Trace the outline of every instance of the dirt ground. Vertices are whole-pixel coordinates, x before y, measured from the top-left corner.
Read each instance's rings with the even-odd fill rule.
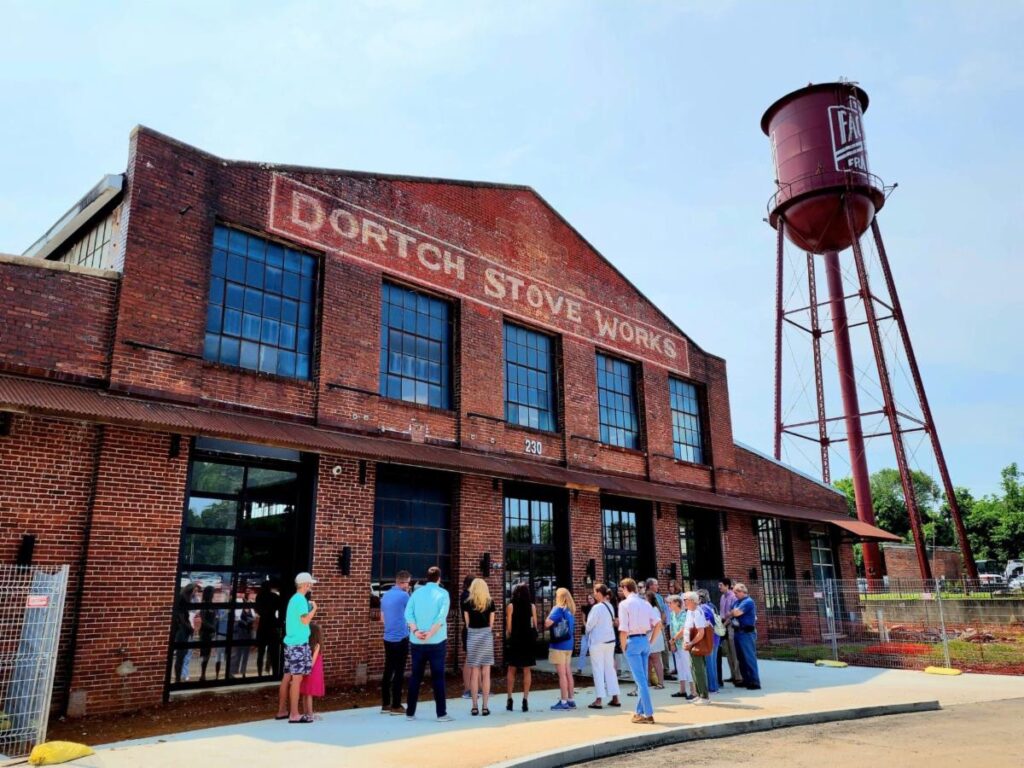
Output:
[[[863,768],[867,766],[897,766],[901,768],[945,768],[949,766],[984,766],[988,768],[1018,768],[1024,764],[1024,745],[1019,724],[1024,722],[1024,698],[1001,701],[950,706],[937,711],[774,730],[770,732],[692,742],[586,763],[587,768],[663,768],[667,766],[695,765],[704,768],[734,768],[738,765],[755,765],[759,768]]]
[[[173,697],[167,705],[142,709],[127,713],[89,716],[77,719],[51,718],[47,734],[48,740],[67,740],[93,745],[252,721],[266,718],[276,712],[278,689],[275,685],[242,691],[209,692]],[[361,688],[338,690],[328,689],[327,695],[314,703],[317,712],[380,706],[380,689],[376,684]],[[492,708],[504,706],[506,684],[505,675],[492,673]],[[557,687],[557,676],[534,670],[531,690],[545,690]],[[461,676],[449,674],[446,684],[449,699],[460,696],[463,690]],[[428,679],[420,692],[420,700],[431,697]],[[521,676],[516,685],[517,707],[521,692]],[[588,685],[582,678],[577,678],[577,685]]]

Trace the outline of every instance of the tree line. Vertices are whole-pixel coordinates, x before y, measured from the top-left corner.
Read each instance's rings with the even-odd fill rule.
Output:
[[[1014,462],[1001,470],[1000,491],[976,497],[965,487],[956,487],[955,491],[974,556],[978,559],[991,559],[1003,563],[1010,559],[1017,559],[1024,555],[1024,474]],[[913,470],[912,475],[915,497],[922,514],[925,539],[928,546],[955,546],[957,542],[947,498],[934,478],[921,470]],[[884,468],[872,474],[870,480],[873,506],[877,525],[909,542],[913,541],[899,471],[893,468]],[[856,515],[852,478],[844,477],[834,482],[834,486],[846,495],[851,515]]]

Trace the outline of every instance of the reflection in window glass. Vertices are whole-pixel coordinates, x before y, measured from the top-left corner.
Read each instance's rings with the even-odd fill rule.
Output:
[[[199,533],[187,533],[185,538],[183,555],[194,565],[229,566],[233,564],[234,544],[235,540],[234,536],[228,536]]]
[[[605,507],[602,511],[605,570],[605,581],[610,585],[617,585],[623,578],[630,577],[636,579],[643,578],[639,571],[639,548],[637,530],[636,511]]]
[[[237,520],[237,503],[232,500],[216,499],[193,496],[189,498],[188,518],[185,524],[194,528],[235,529]]]
[[[670,400],[672,417],[674,452],[675,458],[694,463],[703,463],[702,433],[697,392],[694,385],[675,378],[669,378]]]
[[[440,566],[444,580],[450,579],[451,545],[450,519],[451,513],[451,478],[439,473],[419,472],[410,469],[382,466],[378,470],[374,519],[372,578],[376,585],[391,583],[397,570],[404,569],[410,571],[414,580],[424,579],[428,568],[435,565]]]
[[[601,443],[634,449],[639,448],[639,427],[634,386],[634,368],[631,363],[598,353],[596,357],[600,430]]]
[[[204,354],[205,359],[293,378],[310,379],[317,260],[314,256],[289,249],[253,235],[219,225],[215,227]]]
[[[509,423],[550,431],[555,430],[554,345],[550,336],[515,325],[506,323],[504,329],[505,371],[505,407],[506,419]]]
[[[400,286],[384,283],[382,287],[380,383],[380,394],[384,396],[446,409],[451,407],[451,305],[446,301]]]
[[[192,465],[192,491],[230,494],[236,494],[241,491],[243,480],[244,468],[240,466],[206,461],[195,461]]]

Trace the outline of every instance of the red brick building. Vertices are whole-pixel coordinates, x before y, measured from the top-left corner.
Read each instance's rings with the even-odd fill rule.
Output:
[[[72,583],[56,697],[77,712],[115,711],[158,702],[173,690],[275,677],[272,585],[287,597],[295,571],[309,569],[321,580],[315,590],[328,640],[325,656],[328,681],[348,685],[381,672],[375,600],[401,566],[418,576],[437,562],[455,591],[465,575],[485,575],[499,603],[511,583],[528,578],[543,609],[559,584],[581,596],[593,581],[658,575],[670,591],[724,574],[770,587],[784,579],[811,580],[819,567],[853,578],[851,538],[886,536],[849,518],[842,495],[733,441],[725,361],[699,348],[531,188],[223,160],[142,127],[132,133],[126,172],[106,178],[21,257],[0,257],[0,562],[13,562],[24,536],[35,536],[35,563],[70,563]],[[128,659],[136,670],[123,681],[116,669]]]

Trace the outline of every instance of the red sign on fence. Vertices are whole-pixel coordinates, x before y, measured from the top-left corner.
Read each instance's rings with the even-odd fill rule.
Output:
[[[44,608],[48,606],[49,602],[49,596],[45,595],[28,595],[26,601],[26,608]]]

